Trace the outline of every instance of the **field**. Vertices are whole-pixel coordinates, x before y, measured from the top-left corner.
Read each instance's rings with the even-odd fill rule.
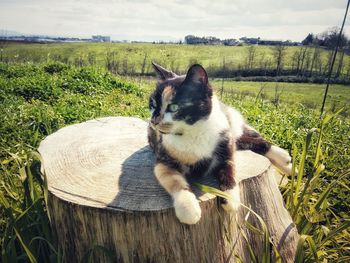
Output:
[[[86,43],[42,44],[27,44],[5,43],[1,47],[0,61],[23,62],[34,62],[34,63],[54,61],[73,64],[79,66],[95,65],[105,67],[120,74],[125,74],[130,75],[152,73],[151,61],[155,61],[158,63],[179,73],[184,73],[189,65],[195,63],[200,63],[212,72],[225,68],[225,70],[259,69],[264,70],[275,69],[274,48],[269,46],[260,46],[255,48],[254,54],[251,52],[251,60],[248,59],[249,46],[200,46],[171,44],[148,44],[140,43],[136,44],[120,43]],[[305,49],[303,64],[299,70],[308,70],[313,63],[313,71],[318,74],[324,74],[327,70],[331,52],[320,48],[317,59],[312,63],[314,52],[314,48],[309,47]],[[282,60],[283,69],[296,70],[296,55],[302,55],[300,47],[286,47]],[[345,75],[349,76],[350,68],[350,57],[345,55],[341,70]],[[335,67],[337,70],[339,61],[337,59]]]
[[[109,45],[90,44],[84,47],[79,44],[51,45],[17,45],[6,46],[6,52],[18,52],[18,56],[37,63],[19,63],[23,61],[0,63],[0,159],[0,234],[1,262],[60,262],[60,252],[51,233],[45,207],[44,198],[45,187],[40,177],[38,156],[36,149],[43,138],[64,126],[98,117],[122,115],[127,116],[134,116],[144,119],[148,118],[148,96],[155,84],[155,79],[147,77],[136,77],[116,76],[105,70],[103,66],[105,53]],[[286,204],[306,242],[299,247],[300,257],[305,262],[350,262],[350,184],[349,180],[350,172],[350,120],[348,116],[350,96],[350,86],[332,85],[327,103],[328,117],[319,120],[319,112],[324,86],[319,84],[254,82],[241,82],[213,79],[211,82],[224,102],[235,107],[241,111],[250,123],[268,139],[291,152],[299,169],[298,176],[289,178],[288,184],[281,188]],[[148,60],[170,57],[162,63],[168,65],[175,60],[183,70],[188,63],[188,59],[197,59],[207,65],[214,62],[204,59],[216,57],[216,63],[220,63],[223,56],[233,51],[228,47],[200,47],[168,45],[118,44],[118,56],[128,59],[138,66],[143,63],[144,53],[148,53]],[[83,53],[92,51],[96,52],[96,63],[92,66],[77,67],[75,63],[65,64],[52,61],[52,56],[61,55],[73,59]],[[167,55],[159,55],[157,50],[165,50]],[[134,58],[131,54],[135,49],[139,50]],[[342,113],[335,112],[344,106]],[[203,54],[198,56],[202,48]]]
[[[325,89],[325,85],[305,83],[288,83],[266,82],[255,82],[233,81],[225,81],[222,86],[222,80],[216,80],[211,81],[213,85],[219,88],[224,87],[224,91],[243,96],[248,96],[256,98],[261,98],[275,102],[282,102],[290,104],[299,103],[308,108],[320,109],[322,104],[323,97]],[[347,115],[350,107],[350,87],[343,85],[332,85],[328,94],[326,107],[334,112],[340,108],[344,108],[342,115]]]

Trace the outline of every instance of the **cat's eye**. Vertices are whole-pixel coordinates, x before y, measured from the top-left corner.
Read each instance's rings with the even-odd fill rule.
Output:
[[[168,111],[172,112],[176,112],[178,110],[179,106],[176,104],[169,104],[168,107]]]

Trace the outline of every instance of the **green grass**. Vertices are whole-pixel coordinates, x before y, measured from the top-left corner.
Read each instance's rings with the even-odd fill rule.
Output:
[[[348,215],[340,216],[333,212],[334,220],[332,221],[327,220],[327,210],[333,211],[329,204],[331,194],[333,190],[343,185],[342,181],[346,182],[350,174],[350,168],[335,179],[328,183],[322,182],[322,173],[325,171],[324,158],[322,146],[324,134],[328,124],[336,117],[338,113],[330,115],[326,115],[321,121],[318,128],[313,128],[307,133],[305,141],[302,146],[302,151],[298,166],[295,158],[298,152],[297,148],[294,144],[293,151],[293,166],[297,173],[293,173],[286,184],[280,186],[285,200],[286,208],[290,211],[293,220],[296,224],[300,236],[295,257],[295,262],[324,262],[326,258],[332,261],[347,262],[350,260],[349,247],[349,239],[350,219]],[[263,236],[263,248],[262,255],[258,255],[254,253],[254,249],[249,246],[252,262],[257,262],[256,258],[261,258],[261,262],[270,262],[270,246],[277,246],[270,240],[270,236],[266,224],[261,217],[249,208],[242,204],[242,209],[246,210],[259,220],[259,225],[251,228],[247,218],[243,223],[243,227],[247,227],[252,231]],[[213,188],[203,185],[196,185],[203,191],[228,199],[232,198],[225,193]],[[311,161],[313,162],[313,170],[305,169],[305,165]],[[316,147],[311,151],[313,137],[316,137]],[[331,231],[330,225],[333,227]]]
[[[325,89],[325,84],[295,83],[260,82],[248,82],[224,80],[224,91],[243,96],[249,96],[255,98],[261,98],[274,102],[277,94],[279,101],[290,104],[299,103],[309,108],[320,109],[322,104],[323,97]],[[343,115],[349,111],[350,105],[350,87],[343,85],[330,85],[326,107],[334,112],[341,108],[344,108]],[[211,83],[216,87],[221,89],[222,85],[222,80],[215,80]]]
[[[0,232],[1,262],[8,262],[40,262],[59,261],[61,255],[52,237],[44,203],[44,195],[45,189],[40,175],[36,150],[41,140],[46,136],[66,125],[98,117],[116,115],[146,117],[148,113],[145,103],[145,92],[134,84],[115,77],[106,72],[91,68],[63,68],[59,72],[53,73],[47,69],[53,65],[42,66],[32,65],[8,65],[0,64],[0,101],[1,105],[0,112],[0,208]]]
[[[129,79],[116,77],[97,67],[80,68],[59,64],[0,64],[0,135],[0,241],[2,262],[55,262],[60,261],[61,254],[52,236],[49,226],[44,202],[45,196],[45,185],[40,176],[38,158],[36,149],[43,138],[64,126],[103,116],[134,116],[144,119],[148,118],[148,96],[154,86],[154,80],[144,79]],[[297,164],[301,165],[299,177],[289,178],[289,185],[281,189],[288,207],[302,233],[311,237],[315,244],[320,262],[345,261],[350,257],[349,251],[350,237],[348,224],[350,209],[350,191],[349,178],[340,177],[349,170],[350,156],[349,140],[350,136],[350,119],[345,116],[336,116],[322,126],[319,120],[319,109],[315,110],[302,104],[302,99],[296,99],[290,104],[287,96],[280,104],[272,104],[268,99],[225,90],[222,100],[241,111],[248,121],[268,139],[293,153]],[[300,256],[313,262],[312,249],[306,246]],[[317,99],[309,91],[318,86],[310,86],[303,96],[309,100]],[[344,96],[346,101],[346,87],[337,86],[338,94]],[[249,89],[248,85],[261,85],[252,83],[237,83],[245,89]],[[220,93],[220,82],[215,82],[216,90]],[[313,128],[319,129],[311,135],[307,136]],[[322,141],[316,136],[321,133]],[[308,148],[305,141],[308,137]]]
[[[248,46],[206,46],[202,45],[196,46],[191,45],[163,44],[145,44],[115,43],[72,43],[50,44],[28,44],[10,43],[3,46],[3,58],[15,62],[40,62],[59,61],[79,65],[92,65],[105,66],[108,60],[112,61],[117,64],[118,72],[140,73],[144,64],[144,72],[152,72],[151,63],[151,59],[166,67],[179,72],[185,72],[189,65],[195,63],[201,63],[204,67],[222,68],[224,58],[226,68],[242,69],[246,66]],[[275,68],[272,46],[258,46],[253,64],[253,68],[262,68],[266,66],[269,68]],[[293,63],[293,54],[301,47],[287,47],[286,55],[283,62],[285,68],[291,68]],[[321,54],[322,67],[326,67],[329,52],[322,49]],[[346,55],[344,63],[344,74],[350,67],[350,58]]]

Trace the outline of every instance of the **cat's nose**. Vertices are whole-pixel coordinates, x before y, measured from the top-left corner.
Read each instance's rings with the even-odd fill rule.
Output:
[[[157,117],[152,117],[151,119],[151,123],[154,125],[158,125],[161,121],[161,117],[159,116],[155,116]]]

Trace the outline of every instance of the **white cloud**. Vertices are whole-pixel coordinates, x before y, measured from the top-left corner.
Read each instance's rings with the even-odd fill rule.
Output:
[[[310,0],[306,1],[302,0],[286,1],[266,0],[262,1],[256,0],[177,0],[173,1],[139,0],[106,0],[102,1],[94,0],[63,0],[59,1],[45,0],[0,0],[0,28],[30,33],[71,36],[89,36],[93,34],[107,34],[119,38],[157,40],[162,39],[182,39],[186,34],[205,35],[211,35],[223,38],[237,38],[241,36],[259,36],[264,38],[302,40],[310,32],[319,33],[331,27],[340,25],[345,10],[346,0]],[[350,34],[350,21],[346,22],[346,33]]]

